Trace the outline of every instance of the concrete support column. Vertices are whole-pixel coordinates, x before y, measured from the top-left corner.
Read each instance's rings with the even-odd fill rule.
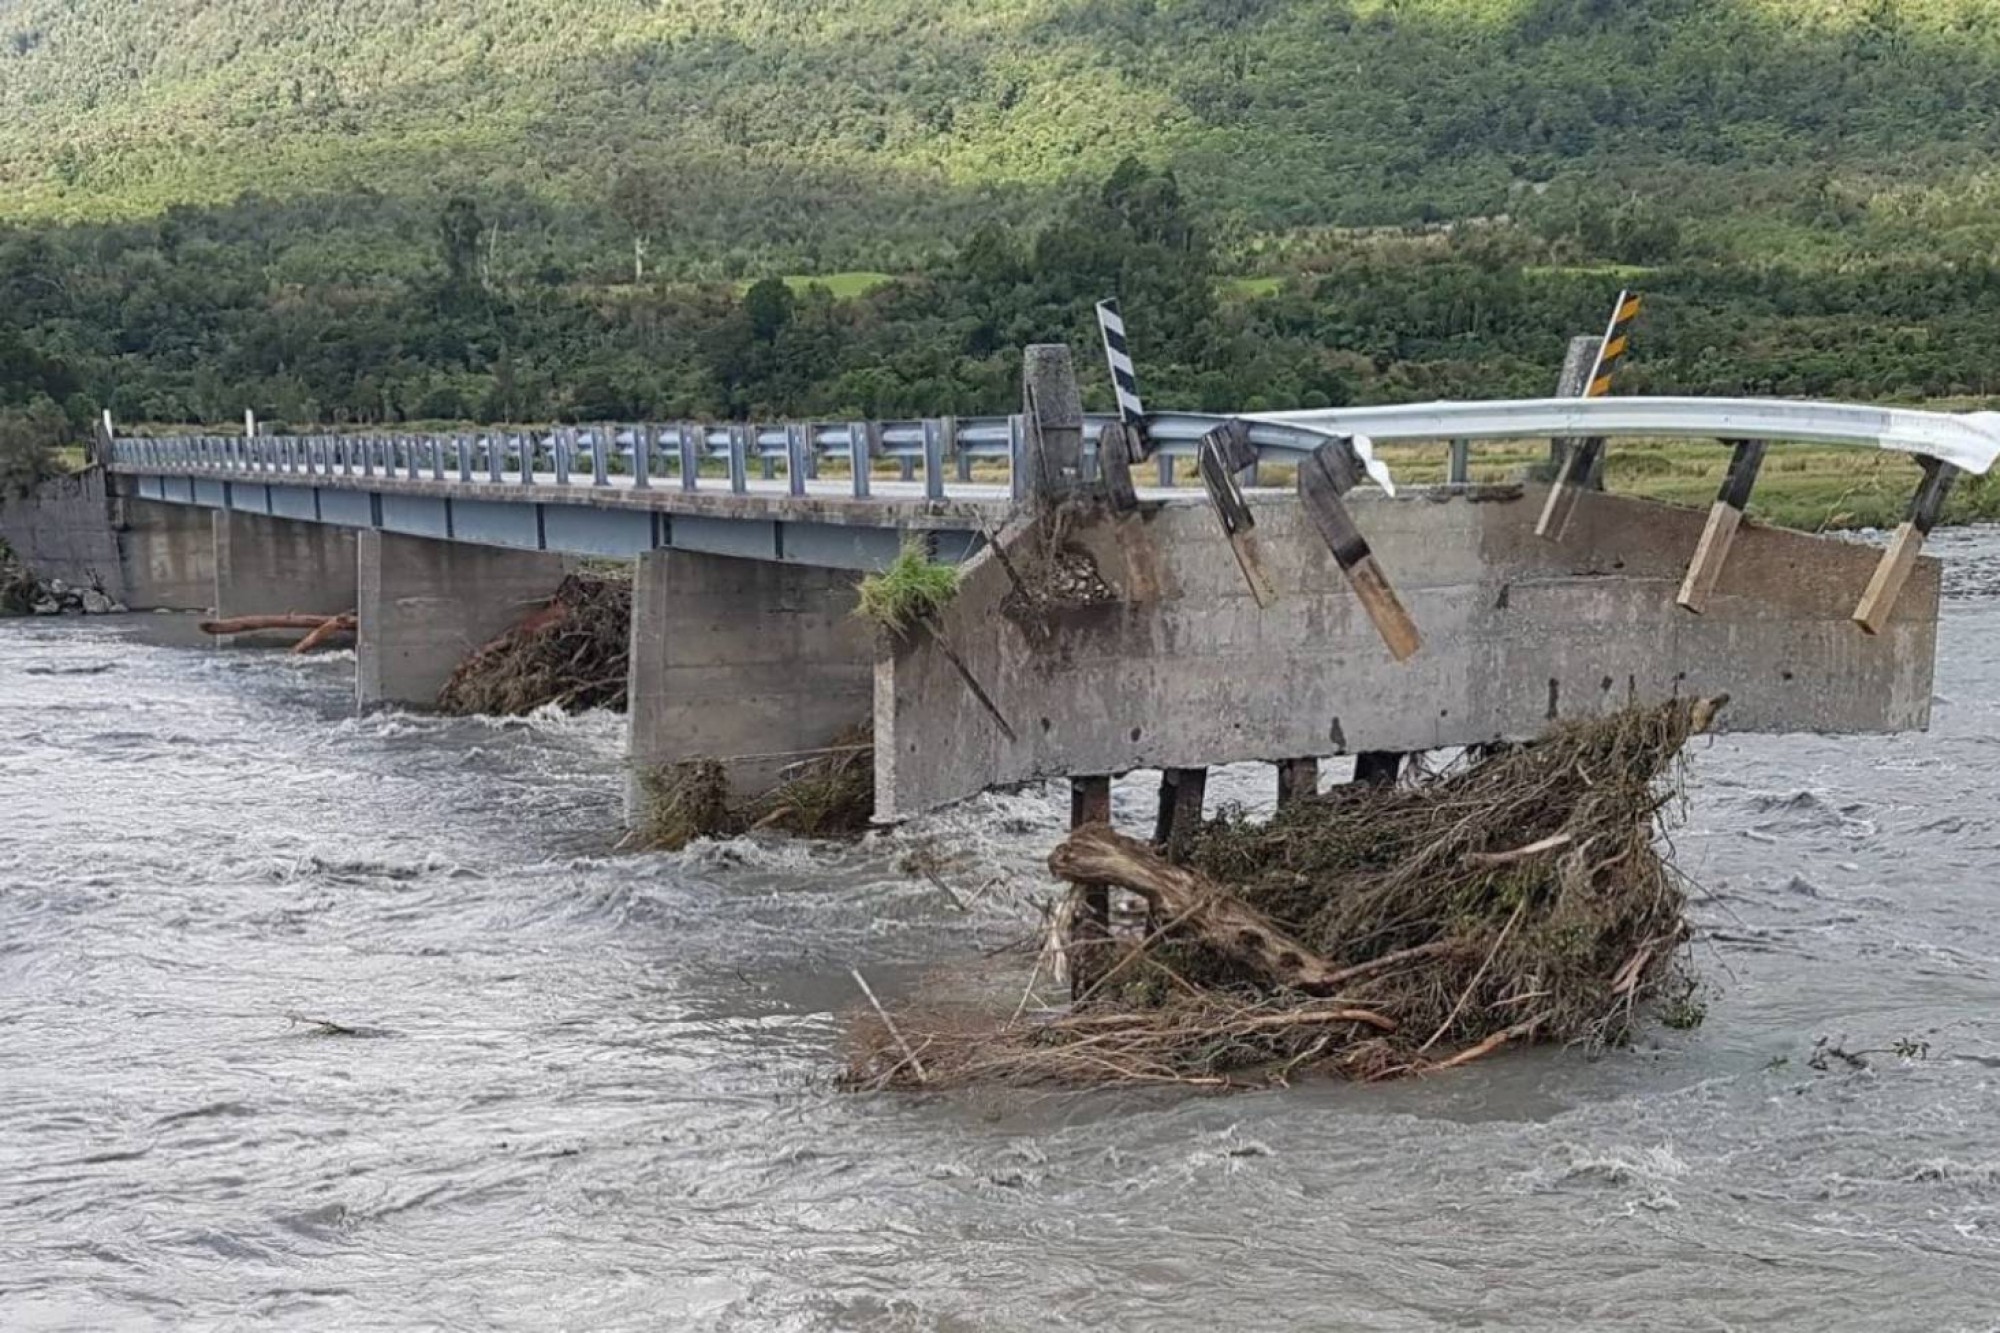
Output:
[[[214,606],[217,618],[285,614],[341,614],[358,609],[356,534],[351,530],[329,525],[223,510],[213,512]],[[282,643],[296,641],[298,632],[232,636],[235,643]]]
[[[851,731],[870,733],[874,696],[874,636],[872,627],[855,616],[857,574],[845,571],[661,549],[640,557],[635,579],[628,706],[628,816],[636,820],[643,805],[642,773],[697,758],[723,762],[737,797],[760,795],[780,783],[786,768]]]
[[[507,550],[371,531],[358,533],[358,641],[357,700],[363,711],[388,706],[431,707],[449,674],[471,652],[501,634],[554,592],[565,571],[561,555]]]

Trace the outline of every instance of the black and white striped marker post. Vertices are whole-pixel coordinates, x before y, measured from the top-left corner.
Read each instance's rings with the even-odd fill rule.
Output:
[[[1144,427],[1144,410],[1122,316],[1115,298],[1098,302],[1096,311],[1117,403],[1119,421],[1116,427],[1103,430],[1098,442],[1099,467],[1112,507],[1123,512],[1136,508],[1137,500],[1131,473],[1132,466],[1143,461],[1153,453]]]
[[[1881,633],[1911,573],[1927,537],[1940,517],[1946,498],[1961,470],[1939,459],[1926,456],[1920,458],[1925,476],[1914,496],[1905,522],[1898,527],[1852,618],[1869,636]]]
[[[1128,425],[1143,424],[1144,410],[1139,391],[1135,366],[1131,356],[1124,323],[1116,299],[1108,299],[1097,303],[1096,310],[1115,393],[1120,421]]]
[[[1561,473],[1552,485],[1536,530],[1537,536],[1559,540],[1574,511],[1578,488],[1587,484],[1603,450],[1602,438],[1574,442],[1566,453]],[[1589,375],[1579,396],[1587,399],[1608,396],[1617,370],[1629,354],[1632,327],[1643,309],[1643,296],[1627,290],[1621,291]]]
[[[1766,450],[1766,442],[1754,440],[1735,441],[1731,462],[1678,595],[1676,604],[1693,613],[1701,614],[1718,581],[1747,504]]]

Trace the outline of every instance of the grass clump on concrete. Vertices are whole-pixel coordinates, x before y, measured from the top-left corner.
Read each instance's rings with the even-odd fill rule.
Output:
[[[917,1002],[896,1013],[861,1013],[853,1029],[847,1084],[857,1087],[1180,1085],[1216,1089],[1269,1086],[1312,1071],[1367,1080],[1451,1070],[1508,1046],[1545,1042],[1599,1048],[1626,1043],[1645,1019],[1684,1026],[1701,1016],[1686,958],[1687,894],[1657,835],[1679,792],[1680,753],[1690,737],[1705,729],[1720,702],[1680,702],[1557,726],[1538,742],[1478,756],[1391,787],[1352,783],[1290,804],[1266,822],[1228,813],[1204,827],[1182,866],[1100,824],[1076,831],[1050,856],[1051,869],[1077,886],[1057,921],[1078,921],[1087,885],[1111,885],[1144,900],[1144,929],[1105,940],[1058,924],[1018,1003],[987,1014]],[[1066,1010],[1032,1005],[1037,979],[1052,960],[1083,980]]]
[[[881,572],[866,576],[858,586],[857,614],[897,636],[906,635],[939,613],[957,594],[960,576],[957,567],[933,562],[920,542],[908,540],[895,560]]]

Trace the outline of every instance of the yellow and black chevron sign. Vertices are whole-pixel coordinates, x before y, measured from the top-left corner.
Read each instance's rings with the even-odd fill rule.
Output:
[[[1608,395],[1616,372],[1629,350],[1631,330],[1641,311],[1643,300],[1641,294],[1627,290],[1621,292],[1611,320],[1603,341],[1584,397],[1592,398]]]

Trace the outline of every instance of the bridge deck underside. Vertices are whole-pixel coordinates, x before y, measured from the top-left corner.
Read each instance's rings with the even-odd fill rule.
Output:
[[[999,528],[1014,508],[1004,486],[974,487],[966,498],[927,500],[920,484],[884,482],[871,497],[854,498],[843,483],[813,482],[798,496],[784,482],[750,481],[742,493],[556,483],[551,474],[533,486],[383,477],[273,478],[268,475],[142,472],[121,468],[121,484],[136,498],[463,543],[604,558],[634,558],[652,550],[681,549],[742,558],[860,570],[878,568],[893,559],[908,535],[924,536],[935,559],[955,563],[968,557],[984,532]]]

